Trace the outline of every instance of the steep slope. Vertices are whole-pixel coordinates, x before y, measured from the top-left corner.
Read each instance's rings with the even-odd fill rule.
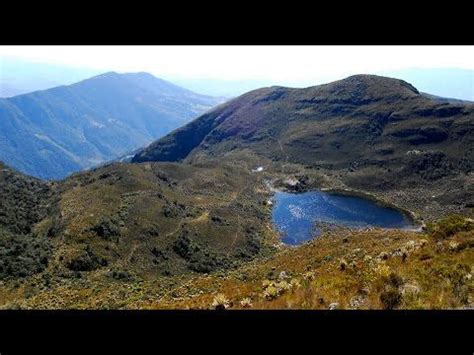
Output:
[[[20,174],[0,164],[0,255],[6,256],[0,263],[0,278],[28,276],[48,268],[48,273],[55,276],[70,278],[78,272],[96,272],[101,275],[110,271],[125,271],[131,275],[169,276],[196,272],[205,273],[232,267],[261,255],[268,247],[268,207],[261,203],[270,197],[261,178],[255,179],[252,173],[232,165],[189,165],[172,163],[128,164],[116,163],[74,175],[60,182],[46,182]],[[22,263],[33,264],[31,253],[37,247],[39,252],[46,247],[48,253],[40,255],[44,268],[29,268]]]
[[[69,86],[63,86],[0,100],[0,159],[23,172],[42,178],[61,178],[71,173],[123,155],[167,133],[215,105],[219,101],[214,98],[196,94],[146,73],[120,74],[111,72],[91,78]]]
[[[261,89],[246,94],[204,115],[151,145],[135,157],[134,162],[153,160],[179,160],[196,161],[202,155],[219,156],[236,149],[249,148],[258,153],[278,160],[287,159],[314,166],[319,165],[349,167],[353,164],[366,164],[367,159],[388,164],[397,163],[409,149],[428,150],[440,149],[446,154],[458,160],[467,159],[459,168],[466,170],[472,169],[472,145],[474,138],[473,124],[474,105],[441,103],[432,100],[422,95],[412,86],[400,80],[373,76],[354,76],[344,80],[325,85],[303,89],[292,89],[277,87]]]
[[[47,229],[48,221],[55,213],[56,196],[54,183],[44,182],[34,178],[23,175],[9,168],[0,162],[0,279],[15,277],[23,277],[43,271],[47,267],[51,246],[47,236],[49,229],[45,234],[37,233],[35,226],[42,221]]]
[[[472,174],[474,167],[474,104],[441,102],[422,95],[411,85],[401,80],[369,75],[358,75],[329,84],[303,89],[293,89],[278,87],[265,88],[253,91],[220,106],[150,145],[133,158],[133,162],[152,161],[183,161],[192,163],[212,159],[233,158],[253,155],[259,157],[263,163],[267,159],[283,168],[289,164],[297,164],[308,169],[326,173],[330,179],[338,179],[347,187],[366,190],[387,191],[391,189],[405,189],[417,186],[444,186],[439,193],[429,194],[435,196],[444,195],[436,203],[468,205],[473,201]]]

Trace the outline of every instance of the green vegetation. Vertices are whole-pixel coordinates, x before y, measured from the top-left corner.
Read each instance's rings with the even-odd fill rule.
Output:
[[[13,235],[6,231],[0,229],[0,279],[20,277],[26,277],[44,271],[48,265],[48,260],[51,253],[51,246],[47,239],[33,235]]]
[[[295,89],[279,87],[264,88],[247,93],[218,107],[150,145],[133,158],[134,162],[155,161],[182,161],[191,163],[226,160],[256,161],[257,166],[271,165],[279,167],[279,172],[288,173],[298,165],[301,184],[296,185],[294,189],[311,188],[302,177],[306,174],[313,175],[316,170],[323,175],[316,184],[374,193],[397,204],[431,219],[436,219],[451,213],[467,213],[474,200],[474,192],[469,176],[474,170],[474,156],[473,151],[474,131],[470,128],[474,119],[474,104],[442,102],[423,96],[411,85],[401,80],[371,75],[356,75],[333,83],[302,89]]]
[[[459,215],[450,215],[435,223],[430,223],[427,225],[427,229],[430,234],[433,238],[441,240],[449,237],[459,232],[465,231],[469,231],[474,229],[474,220],[469,218],[464,217]]]
[[[249,93],[219,107],[153,144],[135,157],[136,164],[116,163],[74,175],[60,182],[46,183],[19,174],[1,165],[0,178],[0,304],[3,308],[154,309],[241,309],[464,309],[473,307],[474,224],[472,218],[472,130],[467,128],[473,117],[472,104],[439,102],[421,95],[407,83],[398,80],[369,76],[355,76],[339,82],[307,89],[266,88]],[[321,237],[295,248],[283,246],[271,223],[272,186],[293,191],[301,191],[316,188],[364,193],[384,204],[402,207],[427,226],[416,231],[370,229],[356,231],[328,226]],[[183,160],[179,162],[157,162],[153,160]]]

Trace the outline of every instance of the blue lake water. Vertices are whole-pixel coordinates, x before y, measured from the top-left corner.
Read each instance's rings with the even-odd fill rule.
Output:
[[[330,223],[356,229],[371,227],[408,229],[415,228],[412,220],[399,210],[382,206],[374,201],[362,197],[317,191],[301,193],[289,193],[280,191],[275,193],[272,214],[273,223],[282,236],[283,243],[291,245],[300,244],[320,234],[319,230],[315,226],[316,222]]]

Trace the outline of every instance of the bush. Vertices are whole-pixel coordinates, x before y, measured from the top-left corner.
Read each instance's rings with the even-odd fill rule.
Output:
[[[399,291],[394,289],[390,289],[381,293],[380,298],[380,300],[382,304],[384,309],[389,310],[390,310],[394,309],[400,305],[401,301],[401,295]]]
[[[202,273],[208,273],[223,268],[228,268],[232,266],[231,261],[226,256],[220,255],[210,250],[206,247],[197,242],[190,237],[186,231],[176,241],[173,246],[173,250],[180,256],[188,262],[188,268],[194,271]]]
[[[46,269],[51,252],[51,247],[48,239],[42,237],[37,235],[13,235],[7,232],[0,230],[0,279],[11,277],[26,277],[41,272]]]
[[[109,271],[108,276],[114,279],[122,281],[129,281],[133,280],[133,276],[127,271],[123,270],[112,269],[114,270]]]
[[[120,228],[117,223],[117,222],[109,219],[105,217],[106,218],[102,218],[100,222],[91,228],[91,230],[97,234],[100,237],[105,240],[110,241],[118,241],[118,237],[120,236]]]
[[[440,240],[445,239],[459,232],[465,231],[469,231],[474,229],[474,222],[471,220],[459,215],[451,215],[434,223],[427,224],[427,230],[430,235],[434,238]]]
[[[391,286],[395,288],[398,288],[404,284],[403,280],[400,276],[393,272],[388,276],[387,283]]]
[[[100,256],[93,252],[89,246],[87,246],[75,256],[69,259],[65,264],[68,269],[74,271],[92,271],[97,269],[102,266],[106,266],[108,263],[106,259]]]

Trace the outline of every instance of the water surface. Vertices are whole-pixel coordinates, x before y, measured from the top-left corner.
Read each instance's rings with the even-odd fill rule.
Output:
[[[277,191],[274,197],[274,205],[272,213],[273,223],[282,236],[282,240],[285,244],[296,245],[308,240],[320,234],[320,230],[314,224],[320,222],[334,224],[356,229],[371,227],[406,229],[415,227],[413,221],[405,214],[396,209],[383,206],[372,200],[363,197],[316,191],[301,193],[292,193]]]

